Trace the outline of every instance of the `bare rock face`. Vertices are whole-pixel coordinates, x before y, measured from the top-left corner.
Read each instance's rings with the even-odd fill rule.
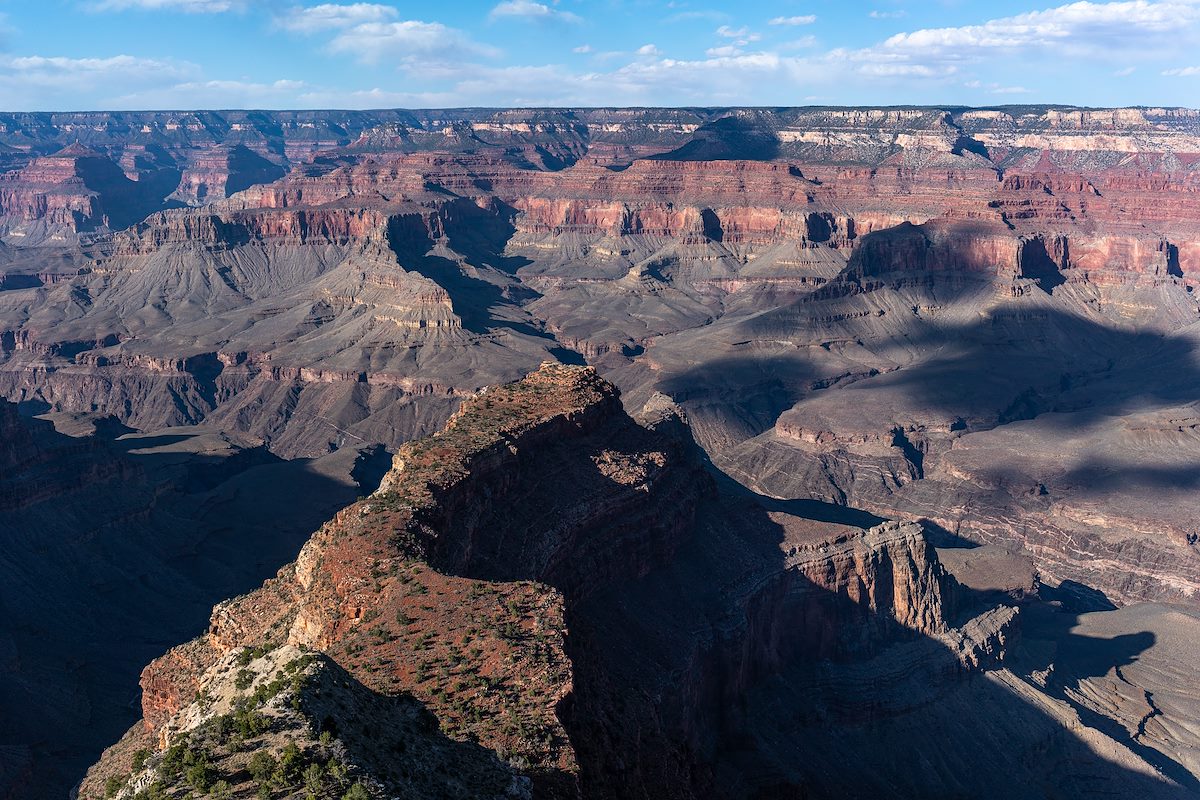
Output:
[[[687,475],[667,468],[668,452],[630,450],[639,438],[652,437],[622,415],[615,391],[589,371],[547,365],[521,384],[493,389],[471,401],[439,435],[403,448],[378,494],[342,511],[305,546],[296,562],[259,591],[217,608],[208,634],[146,668],[143,707],[147,728],[155,731],[195,693],[200,672],[229,649],[264,640],[295,643],[327,652],[379,692],[409,691],[428,705],[446,730],[471,735],[487,747],[528,763],[532,779],[556,793],[574,784],[575,761],[555,708],[570,689],[571,672],[564,648],[563,593],[545,583],[552,579],[575,592],[586,592],[588,582],[613,579],[612,570],[637,571],[672,550],[672,538],[626,538],[646,529],[621,519],[646,492],[665,501],[676,495],[682,515],[689,509]],[[556,493],[530,505],[531,517],[523,519],[502,502],[517,492],[538,492],[537,467],[548,459],[564,470],[579,471],[578,495]],[[442,673],[448,668],[461,678],[449,693]],[[613,478],[596,481],[587,474],[606,470]],[[547,502],[556,502],[560,514],[546,514]],[[649,550],[639,559],[626,545]],[[523,538],[515,536],[524,524],[533,526]],[[377,576],[363,584],[364,567]],[[495,508],[478,502],[491,495]]]
[[[21,423],[16,406],[6,402],[0,405],[0,440],[3,444],[0,453],[0,467],[10,475],[22,466],[37,458],[38,450],[27,427]]]
[[[102,154],[74,144],[51,155],[36,159],[23,168],[0,176],[0,216],[6,238],[26,244],[37,243],[47,237],[65,242],[66,236],[99,229],[121,229],[163,205],[163,176],[147,174],[144,181],[130,180],[120,168]]]
[[[212,200],[224,198],[257,184],[269,183],[283,176],[287,172],[281,165],[241,143],[231,146],[218,146],[207,152],[198,154],[181,176],[173,195],[188,205],[201,205]]]

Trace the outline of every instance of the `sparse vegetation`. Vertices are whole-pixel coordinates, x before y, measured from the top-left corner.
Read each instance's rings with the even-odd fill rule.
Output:
[[[263,644],[244,648],[238,655],[237,660],[237,664],[242,667],[248,666],[252,661],[265,655],[275,648],[269,644]]]
[[[258,751],[251,758],[247,768],[250,774],[258,784],[262,784],[269,781],[277,766],[277,761],[268,751]]]
[[[326,781],[325,769],[319,762],[312,762],[304,770],[303,774],[304,786],[310,798],[316,798],[324,788]]]
[[[282,752],[278,763],[272,775],[273,782],[280,787],[287,787],[295,785],[299,782],[304,765],[303,754],[295,742],[289,742]]]
[[[112,798],[116,796],[125,785],[127,778],[115,776],[109,776],[105,783],[105,798]]]

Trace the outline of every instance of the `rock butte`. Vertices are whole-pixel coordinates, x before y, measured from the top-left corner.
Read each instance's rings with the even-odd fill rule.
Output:
[[[103,710],[134,691],[132,663],[142,663],[141,718],[88,772],[80,797],[132,796],[160,781],[182,796],[194,750],[238,797],[255,794],[249,755],[299,742],[303,763],[337,764],[322,791],[338,798],[350,783],[420,797],[670,797],[979,796],[1114,795],[1183,796],[1200,788],[1200,693],[1182,671],[1200,638],[1196,481],[1200,241],[1200,111],[1015,107],[990,109],[658,109],[0,114],[0,397],[0,500],[46,536],[14,536],[5,603],[37,618],[39,603],[101,641],[134,630],[144,654],[106,663],[71,685]],[[52,769],[45,725],[29,723],[0,744],[0,790],[18,797],[59,796],[133,718],[107,709],[103,735],[73,737]],[[130,614],[85,624],[88,602],[58,582],[16,579],[49,546],[69,573],[135,607],[154,596],[141,576],[170,569],[187,576],[176,617]],[[217,581],[208,565],[247,558],[223,527],[268,485],[256,514],[277,515],[268,556]],[[27,662],[70,669],[65,653],[18,636],[4,646]],[[286,513],[278,486],[317,470],[329,484]],[[26,716],[41,683],[0,699],[0,714]],[[91,730],[56,696],[45,724]],[[96,522],[73,531],[80,509],[106,496]],[[396,455],[380,481],[375,444]],[[201,637],[200,608],[218,602]]]

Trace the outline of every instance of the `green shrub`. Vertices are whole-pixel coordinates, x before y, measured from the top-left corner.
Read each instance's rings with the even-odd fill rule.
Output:
[[[317,660],[314,655],[306,654],[290,661],[284,665],[283,669],[286,674],[291,675],[306,669]],[[374,615],[378,617],[378,612]]]
[[[318,796],[325,784],[325,770],[320,764],[315,762],[308,765],[305,769],[303,773],[304,786],[311,796]]]
[[[113,798],[125,786],[126,779],[116,776],[111,776],[106,780],[105,787],[105,798]]]
[[[187,748],[187,743],[185,739],[173,744],[165,751],[158,767],[160,775],[166,780],[173,782],[179,778],[186,766],[184,759]]]
[[[282,752],[278,765],[273,774],[273,781],[280,786],[291,786],[299,782],[304,764],[304,756],[295,742],[289,742]]]
[[[274,648],[266,644],[248,647],[239,652],[237,659],[238,666],[245,667],[254,660],[265,655]]]
[[[235,687],[239,690],[245,690],[253,683],[254,677],[254,673],[250,670],[246,668],[240,668],[235,678]]]
[[[137,772],[141,771],[144,767],[146,759],[150,756],[150,750],[143,748],[135,751],[132,758],[132,767],[133,771]]]
[[[255,780],[261,784],[269,781],[277,767],[277,761],[269,752],[263,751],[258,751],[252,757],[248,765],[248,771]]]
[[[342,800],[371,800],[371,796],[363,784],[356,781],[346,792],[343,796]]]
[[[191,765],[186,768],[185,778],[187,783],[199,791],[206,792],[216,778],[216,773],[212,766],[206,753],[201,752],[193,756]]]
[[[346,783],[348,775],[348,771],[347,767],[335,758],[331,758],[327,763],[326,770],[332,783],[336,786],[340,787]]]
[[[219,730],[235,732],[238,737],[243,740],[252,738],[266,732],[270,727],[270,719],[258,711],[253,706],[257,704],[256,700],[243,698],[236,703],[233,712],[222,719],[219,724]]]

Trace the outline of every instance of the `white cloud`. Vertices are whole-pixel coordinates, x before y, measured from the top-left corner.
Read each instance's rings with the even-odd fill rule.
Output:
[[[85,97],[88,108],[130,107],[119,102],[120,96],[133,90],[170,86],[199,77],[200,69],[195,64],[123,55],[100,58],[78,58],[33,55],[29,56],[0,56],[0,107],[27,109],[69,108],[63,97]],[[78,101],[71,104],[78,107]]]
[[[735,29],[728,25],[722,25],[716,30],[716,34],[721,37],[734,40],[733,44],[738,47],[743,47],[753,42],[759,41],[762,38],[760,34],[752,32],[745,26]]]
[[[326,3],[307,8],[294,7],[278,15],[275,21],[278,26],[290,31],[307,34],[326,32],[372,22],[381,22],[395,18],[399,15],[394,7],[371,3],[333,4]]]
[[[755,83],[781,74],[783,67],[777,58],[758,54],[685,61],[669,59],[638,60],[610,72],[563,76],[561,70],[551,66],[536,68],[512,68],[490,71],[458,84],[455,91],[468,104],[482,102],[498,84],[510,87],[515,105],[653,105],[667,95],[682,102],[698,103],[707,98],[732,105]]]
[[[753,33],[745,26],[735,29],[728,25],[723,25],[716,29],[717,35],[726,38],[753,41],[758,41],[761,37],[759,34]]]
[[[877,10],[873,10],[867,15],[873,19],[897,19],[906,16],[906,11],[902,10],[885,11]]]
[[[1132,74],[1136,71],[1136,67],[1130,66],[1115,71],[1111,74],[1116,77],[1126,77]]]
[[[187,98],[189,107],[221,109],[238,108],[278,108],[295,107],[302,91],[308,87],[303,81],[281,79],[273,82],[263,82],[228,80],[202,80],[180,83],[167,87],[155,88],[127,94],[118,99],[118,103],[123,106],[145,108],[173,108],[178,106],[180,98]]]
[[[796,26],[813,24],[817,19],[816,15],[803,15],[786,17],[784,16],[778,16],[771,19],[768,24],[774,26]]]
[[[397,80],[359,69],[361,85],[379,87],[358,92],[293,82],[208,80],[193,66],[124,56],[107,59],[44,59],[23,64],[0,55],[0,107],[26,107],[53,102],[55,97],[84,97],[88,104],[139,107],[154,105],[293,107],[438,107],[466,105],[614,105],[792,103],[837,84],[845,102],[913,102],[939,95],[942,88],[970,91],[979,98],[1043,92],[1046,82],[1026,86],[987,82],[988,77],[1020,75],[1018,68],[1043,56],[1058,58],[1063,70],[1092,70],[1093,75],[1129,75],[1134,65],[1148,73],[1182,77],[1200,74],[1184,50],[1195,46],[1200,0],[1117,0],[1113,2],[1078,2],[961,26],[908,31],[865,48],[825,50],[815,36],[800,36],[806,29],[779,22],[785,36],[771,36],[769,45],[749,45],[763,38],[741,22],[698,26],[697,34],[710,31],[704,57],[687,60],[668,58],[651,42],[633,51],[596,51],[591,44],[569,45],[583,36],[574,31],[560,38],[560,47],[588,58],[574,58],[564,51],[562,64],[501,64],[498,51],[443,23],[403,19],[390,0],[319,3],[314,0],[208,0],[207,7],[262,4],[279,12],[278,26],[303,34],[325,34],[326,50],[402,72]],[[513,0],[493,6],[500,17],[552,20],[560,12],[555,1]],[[132,5],[183,8],[202,0],[107,0]],[[694,12],[692,19],[710,19],[716,12]],[[897,16],[882,10],[871,17]]]
[[[1114,53],[1123,53],[1130,58],[1140,58],[1167,42],[1181,43],[1187,40],[1186,33],[1200,17],[1200,3],[1195,0],[1125,0],[1102,3],[1087,0],[964,26],[925,29],[895,34],[880,44],[854,52],[833,51],[829,56],[847,58],[861,74],[875,76],[909,76],[939,79],[954,76],[962,66],[991,58],[1006,58],[1018,53],[1047,54],[1052,52],[1061,59],[1111,58]]]
[[[6,57],[0,60],[0,70],[7,76],[13,76],[29,83],[45,86],[69,85],[96,86],[101,82],[119,79],[134,80],[156,77],[160,79],[176,79],[194,73],[197,68],[192,65],[123,55],[104,58],[81,58],[30,56]]]
[[[329,48],[332,52],[352,55],[364,63],[374,63],[391,58],[398,60],[428,59],[431,65],[446,60],[459,60],[471,56],[495,56],[498,52],[493,48],[474,42],[463,32],[436,22],[407,20],[395,22],[375,22],[361,24],[341,32],[331,41]]]
[[[816,46],[818,42],[817,38],[812,35],[807,35],[779,44],[779,49],[784,50],[796,50],[812,48]]]
[[[903,77],[935,78],[940,77],[947,77],[957,71],[955,67],[939,67],[923,64],[913,63],[865,61],[857,65],[856,70],[860,75],[880,78]]]
[[[244,0],[100,0],[91,6],[92,10],[101,11],[139,9],[137,10],[169,10],[190,13],[219,13],[246,8]]]
[[[307,108],[353,108],[357,109],[402,107],[415,108],[446,108],[460,103],[459,96],[444,92],[398,92],[375,87],[368,90],[347,91],[322,88],[300,93],[297,98],[299,106]]]
[[[582,18],[571,12],[558,10],[547,5],[529,0],[506,0],[496,5],[490,12],[489,17],[493,19],[511,17],[539,20],[552,20],[573,23],[582,22]]]
[[[1178,29],[1180,25],[1200,18],[1200,6],[1190,0],[1169,0],[1163,3],[1146,0],[1131,0],[1127,2],[1076,2],[1054,8],[986,21],[978,25],[920,30],[893,35],[882,45],[886,49],[896,51],[966,51],[982,49],[1000,49],[1013,50],[1037,48],[1055,45],[1073,50],[1141,46],[1136,34],[1165,34]]]
[[[702,11],[686,11],[677,13],[667,17],[664,21],[670,23],[683,22],[701,20],[721,21],[730,19],[731,17],[728,13],[710,10],[704,10]]]
[[[1003,95],[1008,94],[1021,94],[1032,93],[1032,90],[1021,86],[1007,86],[994,82],[986,84],[976,79],[964,82],[962,86],[972,89],[986,89],[989,94]]]

